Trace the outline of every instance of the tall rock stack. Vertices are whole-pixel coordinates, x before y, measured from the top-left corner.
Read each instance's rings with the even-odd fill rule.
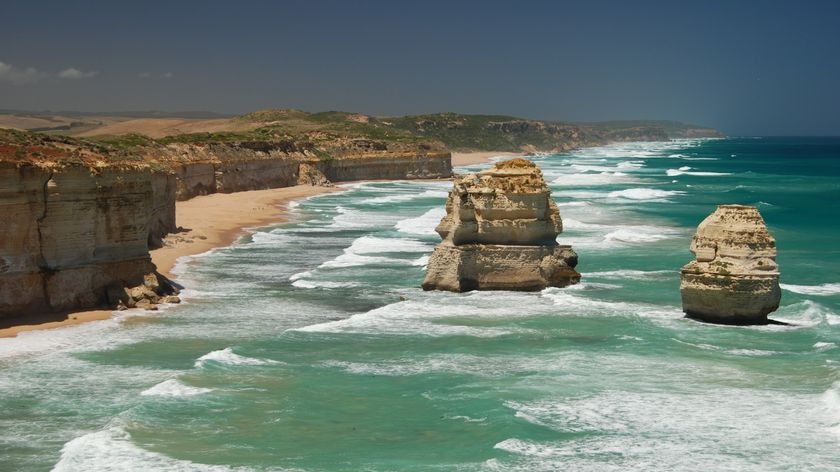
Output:
[[[738,205],[719,205],[716,210],[699,225],[691,244],[691,250],[697,258],[682,268],[680,289],[682,298],[683,310],[688,316],[706,321],[730,324],[764,324],[768,322],[767,315],[778,308],[781,296],[779,284],[779,269],[775,260],[777,252],[774,238],[769,232],[761,215],[755,207]]]
[[[538,167],[528,160],[517,158],[496,164],[493,168],[455,180],[446,205],[446,215],[435,229],[444,240],[435,249],[429,261],[427,274],[422,286],[426,290],[446,290],[460,292],[475,290],[538,290],[551,286],[561,287],[577,283],[581,275],[574,270],[577,263],[577,256],[570,246],[559,246],[555,238],[562,232],[562,223],[557,206],[550,197],[550,192]]]

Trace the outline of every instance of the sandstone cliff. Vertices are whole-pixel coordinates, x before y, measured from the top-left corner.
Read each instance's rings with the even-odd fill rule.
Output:
[[[684,312],[689,316],[707,321],[731,324],[759,324],[767,322],[767,315],[778,308],[781,295],[779,284],[779,270],[775,260],[777,252],[774,238],[769,232],[761,215],[755,207],[736,205],[719,205],[716,210],[699,225],[691,244],[691,250],[697,259],[682,267],[680,288]]]
[[[147,168],[129,171],[105,168],[94,171],[81,165],[53,169],[24,166],[19,167],[0,163],[0,213],[5,223],[0,226],[0,316],[95,307],[105,300],[108,285],[132,286],[142,284],[144,275],[155,272],[148,251],[150,223],[155,212],[152,173]]]
[[[429,261],[427,274],[422,286],[426,290],[438,289],[454,291],[485,290],[537,290],[550,286],[564,286],[578,282],[581,275],[574,270],[578,257],[570,247],[557,245],[556,238],[562,230],[562,222],[556,205],[538,167],[525,159],[518,158],[497,164],[489,170],[470,175],[456,180],[446,204],[447,213],[436,229],[443,241],[434,251]]]
[[[147,306],[173,291],[164,281],[150,282],[155,270],[147,249],[159,247],[165,234],[176,231],[175,202],[198,195],[293,186],[298,183],[302,166],[312,182],[324,184],[328,175],[331,180],[441,178],[451,176],[450,154],[437,149],[412,143],[386,143],[370,140],[332,140],[318,146],[307,140],[290,140],[163,144],[143,139],[126,146],[0,130],[0,216],[6,224],[0,225],[0,317],[71,310],[101,306]]]
[[[312,167],[334,182],[358,180],[389,179],[448,178],[452,173],[450,153],[434,148],[373,141],[370,148],[359,145],[357,141],[371,142],[371,140],[358,140],[346,139],[320,146],[311,143],[287,140],[260,142],[244,142],[191,144],[175,143],[146,150],[144,160],[158,164],[174,173],[177,200],[185,200],[200,195],[295,186],[300,179],[302,164],[306,173]]]

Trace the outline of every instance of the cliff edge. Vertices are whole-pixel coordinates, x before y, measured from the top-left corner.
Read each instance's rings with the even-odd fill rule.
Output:
[[[177,231],[174,202],[198,195],[297,186],[303,168],[304,177],[320,176],[315,182],[367,179],[447,178],[451,176],[450,154],[439,148],[415,142],[390,142],[339,136],[293,138],[274,134],[261,141],[161,142],[137,136],[95,141],[8,130],[0,130],[0,217],[6,223],[0,226],[0,318],[102,307],[152,307],[154,302],[175,300],[166,296],[174,292],[173,287],[157,276],[148,249],[160,247],[164,235]]]

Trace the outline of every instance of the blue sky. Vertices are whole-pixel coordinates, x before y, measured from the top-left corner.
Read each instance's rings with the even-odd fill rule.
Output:
[[[389,115],[447,111],[514,115],[533,118],[578,121],[625,119],[677,119],[716,127],[730,134],[840,135],[840,2],[808,1],[702,1],[479,2],[315,1],[41,2],[33,1],[0,3],[0,108],[99,111],[140,110],[205,110],[237,114],[264,108],[291,107],[315,111],[340,110]]]

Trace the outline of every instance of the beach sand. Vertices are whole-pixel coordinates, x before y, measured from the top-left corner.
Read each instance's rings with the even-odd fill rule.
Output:
[[[286,221],[287,202],[319,194],[342,190],[334,187],[297,186],[282,188],[200,196],[189,200],[176,202],[176,222],[184,231],[167,236],[165,247],[149,252],[160,273],[169,278],[175,279],[171,271],[179,257],[199,254],[214,248],[230,245],[248,228],[253,228]],[[55,328],[74,325],[90,321],[108,319],[114,312],[110,310],[86,310],[67,313],[35,315],[4,319],[0,328],[0,338],[16,336],[19,332]]]
[[[184,231],[172,234],[166,238],[164,247],[150,251],[152,259],[161,274],[171,279],[175,278],[171,271],[179,257],[199,254],[214,248],[228,246],[240,236],[245,228],[253,228],[286,221],[285,216],[288,202],[324,193],[341,190],[335,187],[296,186],[282,188],[200,196],[176,203],[176,222]]]

